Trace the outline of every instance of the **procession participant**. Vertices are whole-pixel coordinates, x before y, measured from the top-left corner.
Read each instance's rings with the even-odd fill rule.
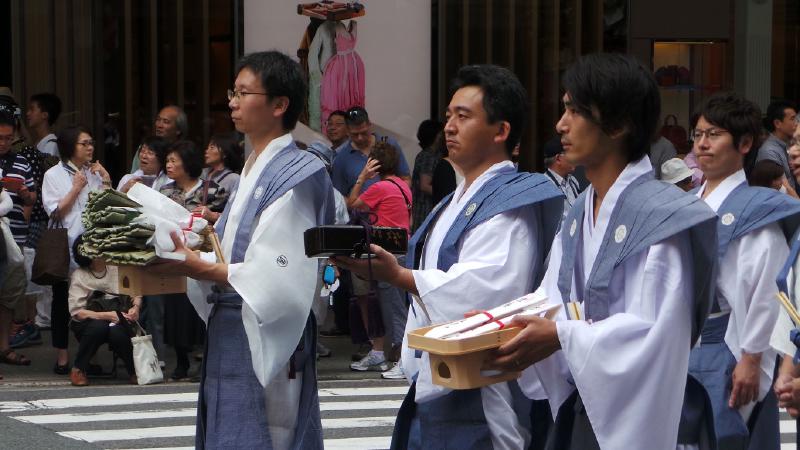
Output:
[[[297,148],[291,135],[304,104],[306,87],[298,64],[282,53],[271,51],[248,54],[239,61],[234,89],[228,91],[232,119],[237,130],[249,137],[253,150],[245,165],[237,192],[216,224],[226,262],[216,261],[213,253],[198,255],[186,249],[175,236],[177,251],[186,254],[185,262],[165,264],[153,270],[185,274],[199,282],[190,284],[190,297],[198,312],[208,325],[198,410],[196,448],[232,448],[321,449],[323,444],[315,372],[316,324],[311,313],[318,263],[304,255],[303,230],[333,222],[334,203],[331,183],[324,166],[316,156]],[[206,298],[195,294],[195,288],[213,292]]]
[[[406,332],[428,325],[462,318],[465,308],[487,310],[530,292],[541,278],[544,261],[561,217],[564,197],[551,181],[541,174],[519,173],[510,159],[513,148],[521,136],[526,106],[526,93],[516,76],[507,69],[487,64],[462,67],[454,80],[444,133],[452,160],[464,171],[464,181],[431,212],[411,239],[406,261],[411,270],[401,267],[393,256],[377,246],[373,246],[372,277],[404,289],[418,297],[408,315]],[[517,449],[527,447],[531,440],[530,401],[524,397],[516,381],[500,383],[478,389],[452,391],[432,384],[429,355],[416,353],[403,340],[402,365],[412,385],[401,407],[395,427],[392,443],[393,449],[448,448],[478,448]],[[364,277],[370,272],[365,261],[336,257],[338,264]]]
[[[716,245],[715,214],[702,201],[665,182],[656,181],[647,152],[660,112],[659,90],[652,74],[634,59],[624,55],[594,54],[579,59],[565,74],[563,103],[566,110],[556,126],[569,163],[584,166],[591,185],[574,203],[553,245],[545,278],[538,291],[564,306],[556,321],[535,317],[518,318],[511,324],[524,328],[519,335],[498,349],[498,357],[486,367],[511,371],[536,363],[524,372],[520,382],[529,397],[548,398],[556,420],[547,446],[560,449],[676,448],[690,347],[697,338],[710,306]],[[640,395],[631,395],[633,386]]]
[[[761,114],[757,105],[734,93],[712,95],[705,103],[693,134],[694,151],[706,181],[696,193],[718,214],[718,254],[720,271],[717,277],[716,294],[711,313],[704,327],[700,344],[691,351],[689,374],[702,384],[707,393],[714,424],[711,438],[716,440],[718,448],[731,449],[743,448],[776,449],[780,446],[776,401],[771,387],[777,354],[770,346],[770,339],[780,307],[775,300],[775,280],[788,254],[787,240],[791,238],[800,218],[800,202],[772,189],[748,186],[744,168],[752,166],[757,154]],[[753,424],[760,422],[771,432],[750,435],[748,420]],[[698,401],[687,398],[686,405],[687,411]],[[757,404],[765,405],[753,413]],[[686,429],[693,424],[682,422]],[[700,444],[687,440],[684,444]]]

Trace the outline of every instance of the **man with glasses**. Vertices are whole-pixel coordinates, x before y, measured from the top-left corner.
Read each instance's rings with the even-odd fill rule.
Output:
[[[325,131],[326,135],[332,144],[331,147],[334,150],[335,154],[338,154],[340,147],[346,143],[348,139],[347,127],[345,121],[346,113],[340,110],[336,110],[330,114],[326,122],[326,126]]]
[[[778,449],[779,437],[776,399],[771,388],[777,353],[770,346],[770,338],[777,319],[779,306],[775,299],[775,280],[788,255],[788,244],[800,220],[800,202],[775,190],[748,186],[744,169],[755,159],[761,127],[759,108],[752,102],[732,93],[712,95],[703,106],[693,134],[694,152],[706,180],[697,193],[718,215],[718,247],[719,269],[711,312],[704,326],[700,343],[691,352],[689,370],[691,377],[702,385],[708,400],[699,392],[687,391],[680,444],[700,444],[699,429],[714,430],[717,448],[732,449],[742,448]],[[687,419],[691,417],[703,417],[702,411],[713,416],[713,428]]]
[[[411,177],[407,161],[398,142],[390,137],[380,137],[372,132],[372,126],[367,111],[361,107],[353,107],[346,112],[345,121],[348,134],[350,141],[341,147],[334,161],[332,178],[333,186],[345,196],[349,195],[367,161],[375,143],[384,138],[398,150],[399,162],[397,172],[398,176],[410,184]],[[380,181],[377,176],[363,183],[361,189],[362,193],[375,182]]]
[[[174,105],[169,105],[162,108],[159,112],[154,121],[153,131],[155,135],[164,139],[170,144],[180,139],[188,139],[188,119],[185,112],[181,107]],[[137,149],[132,162],[131,173],[136,172],[139,168],[139,154],[141,147]]]
[[[164,265],[161,270],[180,273],[199,281],[190,283],[190,299],[207,325],[207,337],[198,408],[196,444],[197,449],[219,448],[321,449],[323,445],[315,369],[316,325],[311,309],[318,272],[318,262],[305,256],[302,230],[333,222],[335,204],[330,179],[323,163],[310,152],[298,150],[291,133],[305,104],[306,86],[299,65],[282,53],[272,51],[246,55],[238,63],[234,90],[228,90],[231,117],[236,129],[247,136],[253,148],[242,172],[237,192],[216,224],[225,260],[218,260],[213,253],[198,255],[184,247],[180,239],[174,236],[176,251],[186,255],[185,262]],[[193,295],[196,288],[209,295]]]
[[[772,102],[768,107],[764,122],[764,127],[771,133],[758,150],[755,163],[765,159],[774,161],[782,166],[791,186],[797,191],[800,186],[792,174],[788,160],[787,152],[787,148],[792,137],[798,125],[797,107],[791,102],[784,100]]]

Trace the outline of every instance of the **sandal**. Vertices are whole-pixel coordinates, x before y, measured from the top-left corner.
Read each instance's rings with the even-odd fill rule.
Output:
[[[11,364],[9,365],[28,366],[31,364],[31,360],[26,357],[20,353],[16,352],[12,349],[9,348],[0,352],[0,363]],[[15,356],[10,356],[13,354]]]

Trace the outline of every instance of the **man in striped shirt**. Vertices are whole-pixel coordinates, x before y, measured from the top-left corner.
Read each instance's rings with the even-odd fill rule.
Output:
[[[28,236],[28,222],[37,197],[36,192],[36,186],[34,181],[31,167],[27,159],[18,153],[11,151],[11,145],[0,145],[0,169],[2,173],[4,189],[10,194],[13,202],[13,210],[7,216],[10,222],[10,226],[15,242],[21,246],[25,244]]]
[[[560,136],[556,136],[545,144],[544,149],[544,162],[547,169],[545,173],[565,195],[564,203],[563,218],[568,213],[580,192],[579,183],[571,174],[575,171],[575,167],[564,158],[564,150],[560,141]]]

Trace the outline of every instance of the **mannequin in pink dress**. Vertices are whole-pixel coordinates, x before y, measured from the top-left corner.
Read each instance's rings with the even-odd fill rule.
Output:
[[[346,110],[354,106],[365,106],[365,75],[363,61],[355,50],[357,39],[357,24],[355,20],[350,20],[349,31],[341,22],[337,22],[335,28],[335,34],[336,54],[329,59],[324,69],[320,94],[322,113],[321,117],[322,123],[326,121],[331,112],[338,110]]]

